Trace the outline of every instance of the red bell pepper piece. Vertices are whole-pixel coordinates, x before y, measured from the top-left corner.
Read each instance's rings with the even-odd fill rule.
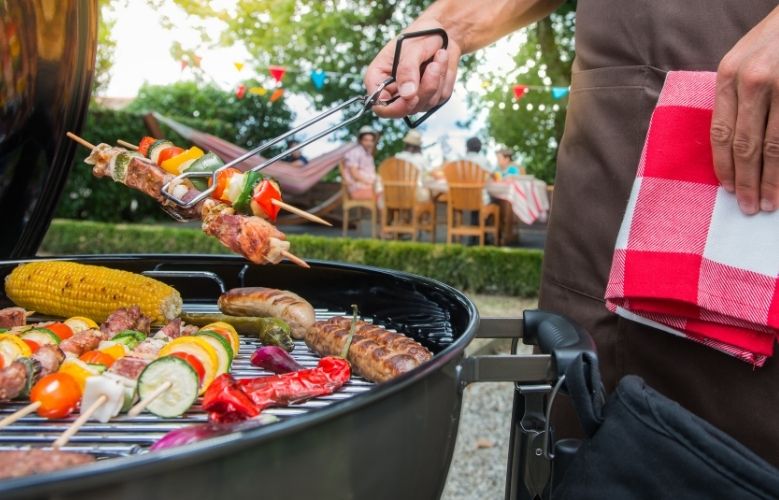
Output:
[[[273,199],[281,201],[281,193],[271,180],[267,179],[262,179],[254,188],[252,202],[258,206],[267,216],[271,222],[275,222],[280,209],[278,206],[273,203]]]
[[[228,374],[222,374],[213,381],[204,395],[202,406],[209,414],[209,418],[212,422],[225,423],[245,420],[258,415],[260,411],[248,396],[243,392],[234,378]]]
[[[325,357],[320,360],[317,367],[268,377],[260,377],[236,381],[230,376],[226,374],[216,378],[204,395],[203,408],[208,411],[210,420],[214,422],[230,422],[254,417],[267,407],[282,406],[316,397],[330,394],[345,384],[351,376],[350,364],[342,358],[334,357]]]
[[[146,136],[141,139],[141,140],[138,146],[138,152],[142,154],[144,157],[148,157],[148,149],[157,139],[152,137]]]

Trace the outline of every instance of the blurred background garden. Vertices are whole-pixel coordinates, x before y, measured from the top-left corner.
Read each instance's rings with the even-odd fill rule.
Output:
[[[160,0],[101,0],[100,40],[91,106],[81,135],[92,143],[139,140],[150,133],[149,113],[154,113],[248,149],[291,129],[329,107],[366,92],[362,82],[362,73],[379,49],[422,11],[427,2],[414,0],[384,1],[253,0],[249,1]],[[425,155],[435,164],[463,155],[467,137],[479,137],[490,159],[499,146],[511,148],[527,173],[551,186],[554,182],[556,148],[563,129],[573,50],[574,3],[570,1],[550,17],[463,61],[455,93],[450,102],[421,127]],[[324,259],[368,264],[408,271],[436,278],[472,293],[533,298],[537,293],[543,249],[544,221],[526,227],[517,221],[518,239],[508,246],[481,246],[372,239],[357,226],[349,238],[308,225],[278,226],[288,234],[297,255],[307,259]],[[135,252],[230,253],[216,241],[201,234],[197,225],[175,224],[154,201],[120,184],[93,177],[83,161],[88,151],[79,149],[42,251],[48,254]],[[401,120],[379,120],[370,113],[302,151],[312,158],[353,139],[360,128],[368,124],[381,133],[375,157],[377,165],[402,149],[407,127]],[[337,191],[340,180],[337,167],[318,180],[317,189]],[[188,141],[161,122],[152,119],[160,134],[180,145]],[[329,124],[344,118],[336,115]]]

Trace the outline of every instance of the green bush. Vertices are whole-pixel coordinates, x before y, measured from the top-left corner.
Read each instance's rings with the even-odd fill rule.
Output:
[[[437,279],[460,289],[478,292],[532,297],[537,295],[543,254],[540,250],[492,247],[470,247],[454,245],[320,237],[301,235],[289,235],[294,254],[306,259],[319,259],[364,264],[405,271]],[[215,239],[207,237],[196,227],[109,224],[93,222],[54,220],[41,247],[41,251],[52,254],[139,253],[207,253],[226,254],[231,253]]]

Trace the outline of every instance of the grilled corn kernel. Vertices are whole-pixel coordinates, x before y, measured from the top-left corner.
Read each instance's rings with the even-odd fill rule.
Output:
[[[6,296],[19,306],[42,313],[64,317],[80,315],[102,322],[118,308],[138,305],[143,313],[157,323],[163,323],[180,315],[182,300],[180,294],[173,288],[155,279],[129,272],[97,266],[64,261],[42,261],[18,265],[5,279]]]

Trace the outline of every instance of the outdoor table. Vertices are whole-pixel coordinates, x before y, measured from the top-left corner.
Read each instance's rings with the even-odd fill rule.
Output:
[[[506,177],[500,181],[489,181],[485,186],[486,192],[493,198],[500,202],[502,211],[505,215],[501,217],[502,232],[502,242],[509,242],[512,238],[515,218],[528,225],[532,224],[537,221],[545,222],[550,208],[546,183],[530,175]],[[448,191],[448,185],[445,179],[428,179],[422,184],[431,191],[431,196],[435,200]],[[506,209],[510,209],[514,217],[509,216]]]

